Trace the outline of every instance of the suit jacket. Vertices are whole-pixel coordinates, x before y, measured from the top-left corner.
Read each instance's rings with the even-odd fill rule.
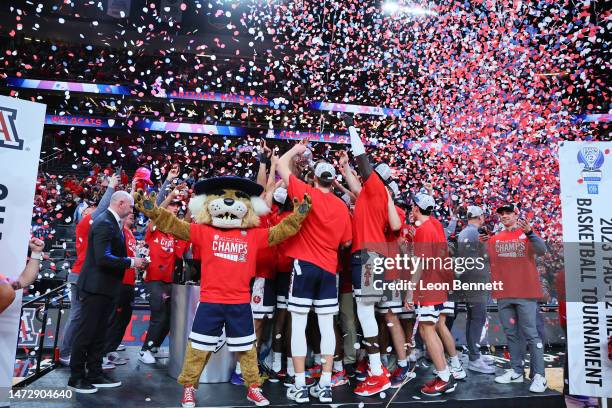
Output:
[[[88,246],[84,261],[77,284],[79,290],[87,293],[103,295],[111,297],[118,297],[125,271],[130,265],[130,258],[128,258],[124,235],[116,219],[111,211],[107,210],[96,218],[91,226],[88,237]]]

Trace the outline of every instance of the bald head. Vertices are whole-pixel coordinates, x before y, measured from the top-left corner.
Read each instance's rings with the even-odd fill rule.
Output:
[[[124,219],[127,215],[133,212],[134,202],[133,198],[128,192],[124,191],[116,191],[111,197],[110,208],[118,214],[120,218]]]

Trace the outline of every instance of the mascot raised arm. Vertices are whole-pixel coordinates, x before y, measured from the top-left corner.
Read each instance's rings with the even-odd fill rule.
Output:
[[[188,408],[195,407],[195,392],[201,374],[217,345],[224,327],[229,350],[238,353],[245,384],[248,388],[247,398],[259,406],[268,405],[269,401],[262,394],[256,353],[254,328],[250,302],[250,281],[255,275],[257,250],[278,244],[298,232],[311,207],[310,197],[305,195],[301,204],[295,200],[293,213],[272,228],[259,228],[259,217],[270,211],[260,197],[263,187],[247,179],[235,177],[219,177],[204,180],[194,184],[194,195],[188,204],[195,223],[183,221],[155,204],[155,193],[145,196],[141,191],[135,194],[136,208],[147,216],[162,231],[191,242],[200,253],[202,262],[200,300],[189,337],[182,371],[177,381],[184,386],[182,406]]]

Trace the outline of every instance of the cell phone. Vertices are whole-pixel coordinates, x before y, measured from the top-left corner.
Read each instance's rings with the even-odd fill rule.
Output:
[[[486,235],[488,234],[488,230],[487,230],[486,226],[482,226],[478,228],[478,231],[480,235]]]
[[[115,174],[120,175],[121,175],[122,170],[122,166],[118,166],[115,170]]]

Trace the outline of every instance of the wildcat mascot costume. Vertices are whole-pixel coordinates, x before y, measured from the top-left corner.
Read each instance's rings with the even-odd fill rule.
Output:
[[[260,216],[270,211],[260,197],[263,187],[247,179],[235,177],[219,177],[201,181],[195,184],[194,191],[195,196],[190,200],[189,207],[195,222],[191,223],[179,219],[166,210],[156,206],[154,192],[146,196],[140,191],[135,194],[136,208],[145,214],[160,230],[192,243],[195,251],[199,251],[202,262],[200,301],[192,327],[181,373],[177,381],[184,386],[182,406],[188,408],[195,407],[195,389],[198,385],[200,376],[217,345],[224,327],[229,350],[238,353],[243,376],[248,389],[247,398],[258,406],[269,405],[268,401],[261,392],[252,314],[250,304],[250,281],[255,275],[255,263],[259,249],[278,244],[298,232],[311,207],[310,197],[306,195],[301,203],[295,201],[293,213],[271,228],[259,228]]]

